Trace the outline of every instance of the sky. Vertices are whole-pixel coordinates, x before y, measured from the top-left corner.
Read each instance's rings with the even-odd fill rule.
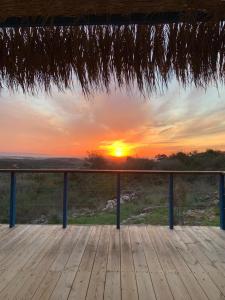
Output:
[[[104,155],[149,157],[153,157],[158,154],[170,154],[179,151],[202,151],[209,149],[225,150],[225,88],[221,86],[217,88],[212,86],[205,90],[192,87],[185,90],[174,81],[163,94],[152,95],[144,98],[135,91],[122,91],[114,89],[108,94],[102,92],[86,98],[82,94],[79,89],[72,91],[68,91],[64,93],[53,91],[51,96],[43,93],[35,96],[28,96],[21,93],[11,93],[5,90],[0,93],[0,154],[80,157],[86,156],[88,152],[97,152]]]

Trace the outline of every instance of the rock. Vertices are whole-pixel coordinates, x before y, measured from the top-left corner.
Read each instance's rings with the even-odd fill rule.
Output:
[[[202,214],[202,210],[198,209],[194,210],[189,209],[191,210],[187,210],[189,211],[185,212],[185,216],[192,217],[198,217],[200,213],[201,214]]]
[[[114,209],[116,205],[116,199],[111,199],[113,200],[108,200],[106,205],[104,209],[103,207],[103,211],[110,210]]]
[[[32,222],[32,224],[48,224],[48,219],[45,215],[41,215],[40,218],[37,219]]]
[[[138,215],[137,214],[136,218],[142,218],[146,216],[148,214],[146,213],[142,213]]]
[[[128,218],[124,220],[123,221],[121,224],[129,224],[134,223],[138,221],[139,224],[141,222],[139,221],[144,222],[145,220],[145,216],[148,214],[146,213],[140,213],[142,214],[134,215],[133,215]]]
[[[133,193],[128,194],[128,193],[121,195],[120,199],[120,203],[123,204],[127,202],[129,202],[135,199],[136,195],[137,194],[133,192]],[[116,207],[117,199],[111,199],[113,200],[109,200],[106,202],[106,206],[101,210],[104,211],[111,210],[115,208]]]
[[[90,216],[94,215],[95,211],[96,210],[92,210],[88,208],[84,208],[82,209],[76,210],[70,215],[74,218],[81,216]]]
[[[214,199],[212,202],[212,204],[217,205],[219,204],[219,200],[218,199]]]
[[[122,203],[126,202],[129,202],[135,199],[136,197],[136,193],[134,192],[130,193],[128,193],[121,195],[121,203],[124,202]]]
[[[127,202],[131,201],[131,197],[128,195],[122,195],[121,198],[121,202],[124,201],[122,202]]]
[[[142,210],[144,214],[145,213],[148,213],[152,212],[152,207],[147,207]]]
[[[185,214],[184,213],[185,217],[189,217],[194,219],[196,225],[199,224],[201,225],[202,219],[203,217],[207,217],[209,221],[211,221],[215,219],[215,213],[213,208],[204,208],[206,209],[202,209],[188,210]]]
[[[135,192],[131,193],[132,200],[133,199],[137,198],[136,197],[136,193]]]

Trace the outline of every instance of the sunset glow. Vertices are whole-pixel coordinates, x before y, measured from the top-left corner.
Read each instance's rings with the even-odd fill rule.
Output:
[[[165,95],[152,97],[143,101],[139,96],[131,95],[117,91],[109,95],[104,93],[96,95],[91,101],[85,100],[82,95],[70,92],[64,93],[54,92],[52,96],[40,95],[35,97],[3,93],[0,97],[0,143],[1,147],[0,153],[7,154],[37,155],[77,157],[85,157],[88,152],[95,151],[105,156],[120,158],[129,156],[148,157],[153,157],[158,154],[169,154],[181,151],[187,152],[196,150],[201,151],[209,149],[225,150],[225,88],[220,87],[220,94],[215,87],[209,88],[206,92],[196,89],[179,90],[178,85],[174,82],[174,86],[170,88]]]
[[[135,146],[136,145],[129,144],[119,140],[120,141],[114,141],[114,142],[103,145],[102,145],[98,148],[105,150],[106,153],[105,154],[109,156],[118,157],[125,157],[131,155],[132,155],[133,151],[132,151]]]

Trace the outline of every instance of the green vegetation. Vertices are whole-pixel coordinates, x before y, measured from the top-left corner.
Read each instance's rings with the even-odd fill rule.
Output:
[[[36,159],[34,165],[32,159],[0,159],[0,168],[24,167],[28,168],[47,167],[55,168],[59,167],[72,168],[108,168],[139,169],[194,170],[225,170],[225,156],[223,152],[209,150],[203,153],[178,153],[170,156],[160,155],[153,159],[128,158],[122,162],[109,161],[96,154],[89,154],[85,160],[68,159],[64,160],[56,159],[48,161],[39,159],[39,165]],[[69,179],[69,224],[115,224],[115,207],[108,207],[108,204],[113,203],[116,196],[116,181],[114,175],[96,174],[70,174]],[[166,225],[168,221],[167,199],[168,187],[168,175],[123,175],[121,183],[122,196],[124,200],[121,206],[121,222],[125,224],[141,223]],[[17,174],[17,223],[62,223],[63,174]],[[180,176],[176,175],[174,179],[175,185],[175,223],[183,225],[218,225],[219,221],[218,196],[218,177],[205,175],[199,176]],[[0,223],[8,222],[9,195],[10,179],[9,174],[0,174]]]

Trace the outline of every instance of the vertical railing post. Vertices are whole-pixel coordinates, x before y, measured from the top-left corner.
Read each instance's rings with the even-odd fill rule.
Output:
[[[121,188],[120,183],[120,173],[117,173],[117,198],[116,213],[116,217],[117,229],[120,229],[120,191],[121,193],[120,188]]]
[[[64,180],[63,197],[63,228],[65,229],[67,227],[68,221],[68,174],[66,171],[64,174]]]
[[[223,230],[225,230],[225,201],[224,184],[224,174],[220,174],[219,189],[219,194],[220,210],[220,228]]]
[[[10,195],[10,203],[9,220],[9,227],[11,228],[15,226],[16,222],[16,176],[15,172],[11,172],[11,178]]]
[[[174,228],[174,190],[173,179],[173,175],[171,172],[169,175],[169,188],[168,203],[169,201],[168,205],[169,223],[169,228],[172,229]]]

